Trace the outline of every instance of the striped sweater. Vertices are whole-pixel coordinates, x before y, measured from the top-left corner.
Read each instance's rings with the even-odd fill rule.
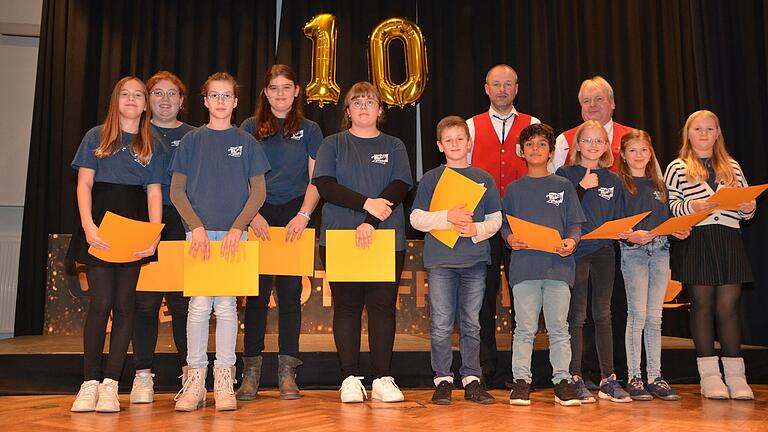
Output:
[[[669,198],[668,203],[673,216],[680,216],[694,213],[691,207],[691,201],[711,197],[715,192],[706,181],[691,184],[686,177],[686,164],[683,160],[678,158],[671,162],[667,168],[665,175],[665,183],[668,190]],[[721,210],[712,212],[709,216],[696,226],[718,224],[738,229],[740,220],[747,220],[753,218],[756,210],[746,213],[738,211]],[[739,187],[744,187],[748,186],[741,167],[735,160],[731,159],[730,163],[732,167]],[[718,189],[725,187],[722,182],[718,184]]]

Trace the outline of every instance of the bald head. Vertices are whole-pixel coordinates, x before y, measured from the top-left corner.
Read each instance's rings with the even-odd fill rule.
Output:
[[[516,95],[518,91],[518,79],[516,71],[511,67],[504,64],[493,66],[486,74],[485,91],[489,98],[492,108],[500,114],[505,115],[511,112]]]

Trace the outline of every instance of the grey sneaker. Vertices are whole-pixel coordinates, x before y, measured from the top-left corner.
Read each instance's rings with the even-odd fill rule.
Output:
[[[609,400],[612,402],[623,403],[627,403],[632,401],[632,399],[628,393],[624,390],[614,374],[612,374],[608,377],[603,379],[600,384],[600,390],[598,394],[600,399]]]
[[[576,387],[576,394],[578,399],[580,400],[582,404],[595,403],[596,401],[595,399],[587,388],[584,380],[579,375],[573,375],[573,381]]]

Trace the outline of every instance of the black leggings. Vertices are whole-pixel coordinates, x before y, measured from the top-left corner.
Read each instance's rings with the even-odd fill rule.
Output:
[[[177,349],[180,366],[186,366],[187,344],[186,330],[189,298],[183,296],[182,292],[136,292],[135,320],[132,341],[133,345],[135,370],[152,369],[154,356],[158,335],[158,316],[163,297],[165,296],[167,305],[172,317],[172,329],[174,341]]]
[[[397,251],[395,259],[396,271],[396,282],[329,282],[332,293],[334,314],[333,319],[333,333],[343,377],[351,376],[360,376],[359,360],[362,328],[361,321],[364,306],[368,316],[368,337],[370,352],[371,371],[374,379],[391,375],[390,369],[396,328],[396,302],[400,276],[403,268],[405,251]],[[325,248],[321,247],[320,253],[325,265]]]
[[[141,266],[119,267],[106,267],[89,265],[86,269],[90,301],[83,333],[84,347],[84,380],[100,380],[104,378],[119,380],[132,334],[134,317],[135,291]],[[102,372],[102,356],[106,334],[106,327],[111,312],[112,322],[109,347],[106,365]]]
[[[739,314],[739,305],[741,293],[741,284],[730,284],[714,286],[685,284],[685,288],[691,300],[690,327],[698,357],[716,356],[714,345],[715,337],[715,323],[723,357],[741,357],[741,324]]]

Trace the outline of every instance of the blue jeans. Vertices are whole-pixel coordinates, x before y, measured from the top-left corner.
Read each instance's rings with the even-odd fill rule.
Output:
[[[568,284],[563,281],[545,279],[543,280],[527,280],[514,285],[512,289],[513,293],[516,326],[514,332],[512,351],[512,372],[515,380],[521,379],[532,383],[531,363],[534,340],[538,329],[539,317],[543,306],[545,322],[549,338],[550,360],[553,370],[553,383],[557,383],[564,379],[570,379],[569,366],[571,359],[571,350],[568,320],[568,314],[571,294]]]
[[[455,321],[458,321],[460,338],[460,350],[462,362],[459,372],[462,378],[470,376],[480,377],[480,333],[479,314],[484,298],[487,264],[482,262],[466,268],[428,268],[429,299],[431,318],[431,366],[437,377],[452,376],[451,367],[453,357],[452,348],[452,338]]]
[[[234,366],[236,359],[235,350],[238,326],[237,308],[236,297],[232,296],[194,296],[190,298],[187,322],[187,341],[188,348],[187,363],[190,368],[207,368],[208,362],[207,350],[208,344],[210,312],[212,308],[216,317],[216,331],[215,336],[216,356],[214,364],[215,368],[226,368]],[[218,241],[223,239],[228,231],[206,231],[210,241]],[[187,232],[186,237],[187,241],[191,241],[191,233]],[[247,232],[243,232],[242,240],[247,240]]]
[[[666,236],[656,238],[646,245],[627,245],[621,242],[621,265],[627,295],[628,315],[625,336],[629,377],[641,377],[641,368],[642,336],[645,340],[647,377],[649,382],[661,376],[661,336],[662,312],[669,276],[669,244]]]

